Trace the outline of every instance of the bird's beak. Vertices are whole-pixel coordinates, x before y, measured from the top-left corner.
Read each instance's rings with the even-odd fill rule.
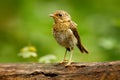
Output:
[[[54,15],[52,14],[50,14],[50,17],[54,17]]]

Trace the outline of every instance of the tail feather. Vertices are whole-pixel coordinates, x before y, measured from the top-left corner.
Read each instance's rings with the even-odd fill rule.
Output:
[[[82,44],[77,44],[77,46],[82,53],[87,53],[88,55],[88,53],[87,49],[84,48]]]

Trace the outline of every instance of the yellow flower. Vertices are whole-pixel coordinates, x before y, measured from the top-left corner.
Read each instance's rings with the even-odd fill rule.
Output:
[[[35,47],[33,46],[27,46],[23,47],[18,55],[18,56],[22,56],[24,58],[37,57],[37,55],[36,51],[37,51]]]

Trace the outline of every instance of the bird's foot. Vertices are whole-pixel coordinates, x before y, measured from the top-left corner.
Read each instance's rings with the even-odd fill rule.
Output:
[[[68,60],[64,60],[60,62],[60,64],[64,64],[68,62]]]
[[[69,62],[64,66],[71,66],[71,62]]]
[[[69,62],[64,66],[69,67],[67,66],[72,66],[71,62],[72,64],[72,61]]]

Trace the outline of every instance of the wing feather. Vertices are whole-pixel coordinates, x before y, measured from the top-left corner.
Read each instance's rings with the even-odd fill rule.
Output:
[[[77,24],[73,22],[70,23],[70,28],[72,31],[74,35],[77,39],[78,43],[77,41],[77,46],[82,53],[85,53],[83,52],[87,53],[88,53],[88,52],[81,43],[81,40],[77,30],[77,26],[76,28]]]

